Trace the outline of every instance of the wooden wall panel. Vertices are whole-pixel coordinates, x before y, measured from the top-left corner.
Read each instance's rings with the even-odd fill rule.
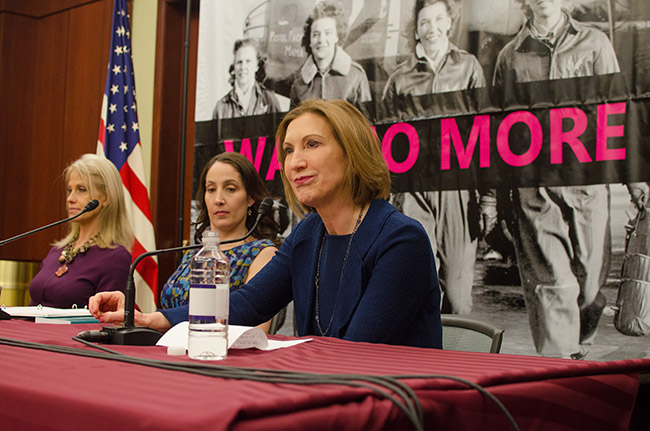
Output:
[[[6,44],[1,63],[3,71],[3,99],[8,102],[3,104],[3,116],[6,122],[4,141],[3,145],[6,149],[5,157],[2,162],[5,175],[2,187],[5,191],[2,208],[3,216],[2,232],[0,236],[4,239],[56,219],[60,213],[58,200],[53,197],[51,187],[54,177],[50,173],[57,162],[48,158],[47,164],[43,166],[35,157],[38,152],[48,152],[47,146],[52,144],[51,140],[39,144],[36,140],[36,129],[39,125],[33,115],[37,106],[46,107],[45,96],[41,97],[37,94],[37,64],[35,60],[38,47],[37,23],[32,19],[24,16],[6,15],[3,30]],[[47,243],[48,235],[42,233],[5,246],[0,251],[0,256],[4,259],[32,260],[28,249],[34,249],[42,255],[47,249],[36,244]]]
[[[0,238],[5,238],[65,217],[64,185],[60,175],[65,165],[84,152],[95,152],[101,98],[104,89],[113,0],[0,0],[0,100],[5,101],[0,106],[0,198],[3,203],[0,213]],[[153,151],[150,194],[158,248],[176,246],[178,227],[178,209],[182,204],[185,219],[183,230],[186,240],[189,232],[195,102],[199,0],[194,0],[191,14],[190,63],[187,104],[186,159],[183,187],[180,180],[180,154],[184,48],[186,4],[184,0],[159,0],[154,106]],[[0,248],[0,259],[40,261],[53,240],[61,236],[65,228],[49,230]],[[160,258],[161,272],[159,278],[162,283],[175,267],[176,256],[168,255]],[[182,186],[184,191],[183,204],[179,203]]]
[[[69,31],[68,52],[66,63],[64,110],[62,143],[64,150],[65,160],[74,160],[84,153],[95,153],[97,146],[99,119],[106,78],[109,50],[112,7],[112,1],[104,4],[98,2],[81,8],[70,10],[68,26]],[[83,35],[92,35],[92,37],[80,37]]]
[[[24,119],[30,128],[30,138],[18,151],[26,151],[23,163],[27,164],[25,172],[30,173],[27,188],[29,195],[25,203],[30,204],[29,221],[18,219],[17,224],[24,230],[40,226],[67,216],[64,207],[65,194],[61,171],[66,162],[64,155],[66,149],[62,140],[65,98],[66,66],[65,62],[69,49],[65,42],[68,38],[68,13],[63,13],[32,21],[31,25],[37,35],[35,49],[25,60],[34,65],[34,77],[24,83],[24,88],[29,89],[31,97],[25,98],[24,103],[31,109]],[[64,235],[64,226],[59,226],[36,237],[25,238],[13,246],[18,250],[28,249],[24,259],[37,260],[44,257],[52,241]],[[60,35],[55,39],[54,34]]]
[[[186,5],[185,1],[159,0],[156,58],[156,73],[154,95],[153,141],[151,184],[151,201],[158,249],[176,246],[179,229],[178,220],[181,184],[180,173],[182,100]],[[194,133],[194,107],[196,87],[196,67],[198,36],[198,0],[194,0],[191,15],[190,45],[187,106],[186,155],[183,204],[184,214],[183,239],[189,239],[190,208]],[[171,274],[176,266],[176,257],[173,253],[159,256],[159,279],[162,284]]]
[[[34,18],[40,18],[48,15],[60,13],[63,11],[92,3],[100,2],[102,0],[5,0],[0,3],[0,12],[4,11],[27,16]]]
[[[3,185],[6,184],[8,172],[5,168],[5,160],[7,160],[7,107],[8,103],[0,103],[0,203],[5,202],[6,191]],[[0,12],[0,100],[7,101],[8,84],[4,78],[4,71],[1,65],[6,63],[5,56],[5,41],[9,40],[5,37],[6,21],[6,14]],[[4,225],[4,211],[0,209],[0,233]],[[5,0],[0,0],[0,8],[4,6]],[[0,239],[4,237],[0,234]]]
[[[0,59],[0,97],[4,102],[0,115],[3,119],[2,145],[5,153],[0,161],[0,169],[3,173],[2,190],[2,222],[0,226],[0,238],[6,238],[65,217],[65,193],[61,173],[67,164],[85,152],[95,152],[101,101],[108,57],[108,42],[106,38],[111,25],[112,0],[46,2],[6,0],[0,15],[3,23],[0,29],[3,46]],[[48,230],[0,248],[0,259],[40,261],[45,255],[51,242],[63,235],[65,227]],[[38,16],[26,16],[27,11]]]

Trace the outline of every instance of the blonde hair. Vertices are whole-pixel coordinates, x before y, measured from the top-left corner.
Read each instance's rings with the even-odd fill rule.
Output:
[[[342,148],[347,159],[343,183],[343,192],[351,196],[355,204],[364,205],[374,199],[387,199],[390,191],[390,174],[382,153],[380,144],[368,121],[356,107],[347,101],[339,100],[307,99],[286,114],[276,131],[276,142],[278,142],[278,160],[282,167],[281,176],[284,186],[285,198],[292,209],[300,218],[312,209],[298,201],[285,174],[284,165],[286,157],[282,148],[289,124],[301,115],[309,113],[317,114],[324,118],[331,127],[335,140]]]
[[[104,204],[94,211],[99,211],[100,229],[100,237],[96,244],[102,248],[114,248],[119,244],[130,250],[134,237],[131,225],[127,217],[123,188],[120,176],[114,164],[106,158],[93,154],[84,154],[77,160],[71,163],[64,171],[65,182],[66,188],[72,171],[76,171],[88,188],[91,199],[102,198],[106,200]],[[69,232],[66,237],[53,244],[59,247],[66,245],[79,233],[80,227],[76,221],[72,221]]]

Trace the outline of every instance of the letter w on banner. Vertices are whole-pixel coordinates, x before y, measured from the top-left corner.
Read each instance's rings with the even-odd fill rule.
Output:
[[[133,260],[143,253],[155,249],[155,240],[147,188],[145,182],[135,96],[134,77],[131,53],[130,28],[128,18],[126,0],[115,0],[114,5],[111,41],[111,49],[105,90],[102,105],[97,153],[103,155],[114,163],[120,173],[125,192],[127,212],[135,233],[135,240],[131,252]],[[142,312],[151,312],[156,310],[158,267],[157,260],[151,256],[139,263],[134,275],[136,286],[136,305]]]

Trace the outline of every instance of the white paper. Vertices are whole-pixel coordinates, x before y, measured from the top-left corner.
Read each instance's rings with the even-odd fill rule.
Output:
[[[311,339],[290,340],[288,341],[268,340],[266,334],[260,329],[256,327],[252,327],[235,325],[228,325],[228,348],[240,349],[255,348],[262,350],[273,350],[293,346],[311,340]],[[179,346],[187,348],[188,342],[188,330],[189,322],[185,321],[176,325],[165,333],[159,340],[156,345],[168,347],[171,346]]]
[[[71,324],[71,321],[69,320],[59,318],[51,319],[53,318],[40,317],[36,317],[35,319],[35,323],[40,324]]]
[[[1,308],[12,316],[15,317],[64,317],[87,316],[92,316],[87,308],[69,309],[62,309],[50,307],[34,306],[11,306]]]

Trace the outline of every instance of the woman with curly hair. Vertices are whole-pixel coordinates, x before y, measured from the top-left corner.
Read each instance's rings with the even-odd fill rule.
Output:
[[[263,84],[265,77],[265,58],[261,55],[259,43],[254,39],[246,38],[235,41],[233,50],[234,56],[234,61],[230,68],[230,81],[233,88],[222,98],[218,101],[213,114],[213,119],[221,119],[274,113],[280,111],[280,106],[275,93],[267,88]]]
[[[308,55],[307,60],[296,73],[290,92],[290,98],[292,107],[307,99],[343,99],[357,106],[361,103],[370,101],[371,97],[368,80],[364,69],[349,56],[341,47],[347,32],[343,6],[338,2],[322,2],[317,4],[305,24],[302,45]]]

